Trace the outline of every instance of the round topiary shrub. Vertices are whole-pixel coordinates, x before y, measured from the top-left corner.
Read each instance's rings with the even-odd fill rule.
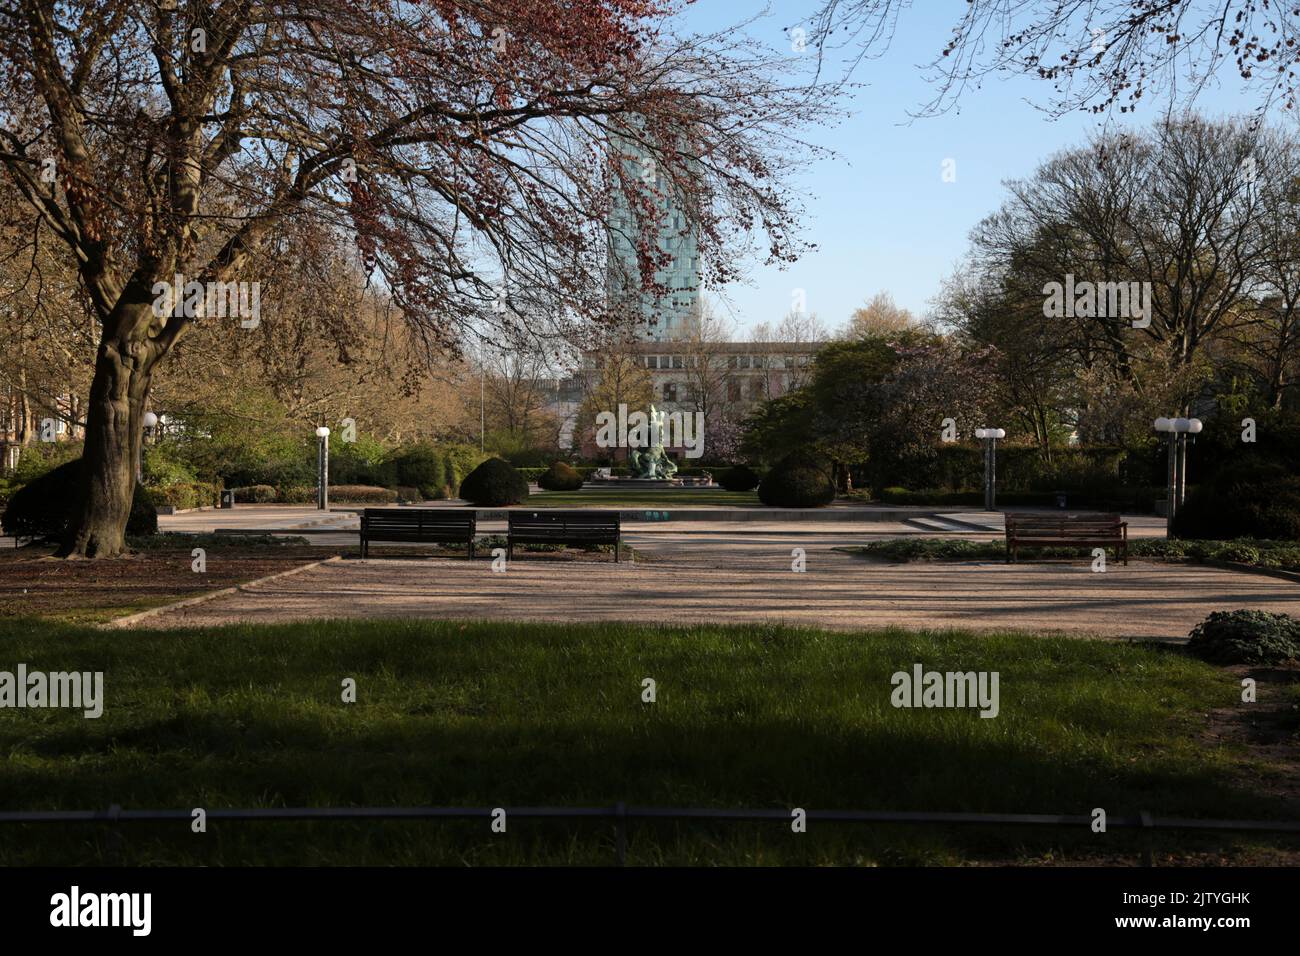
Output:
[[[508,462],[498,458],[488,458],[466,476],[460,486],[460,497],[476,505],[495,507],[519,503],[529,496],[528,482]]]
[[[743,464],[739,464],[732,467],[722,473],[717,479],[717,483],[725,490],[733,492],[742,492],[754,489],[760,484],[760,477],[747,466]]]
[[[1202,659],[1217,664],[1274,664],[1300,657],[1300,621],[1283,614],[1254,610],[1237,610],[1226,612],[1213,612],[1190,633],[1189,652]]]
[[[788,458],[774,466],[758,486],[758,496],[763,503],[770,506],[793,508],[806,508],[827,506],[835,498],[835,487],[827,472],[803,461]]]
[[[81,460],[77,459],[60,465],[24,485],[12,495],[0,519],[0,525],[6,534],[19,538],[56,539],[63,537],[78,497],[78,486],[81,470]],[[126,530],[127,535],[144,536],[157,533],[157,513],[145,490],[137,483]]]
[[[537,478],[538,484],[542,489],[550,491],[574,491],[582,487],[583,480],[580,474],[571,466],[566,463],[556,461]]]

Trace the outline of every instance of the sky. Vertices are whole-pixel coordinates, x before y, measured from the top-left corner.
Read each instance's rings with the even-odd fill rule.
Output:
[[[966,0],[919,0],[903,15],[887,55],[861,64],[853,79],[865,86],[845,99],[851,115],[833,128],[810,126],[806,138],[839,154],[818,162],[793,182],[807,208],[803,236],[820,247],[784,269],[751,263],[749,284],[731,284],[719,306],[741,333],[759,322],[777,322],[789,309],[794,289],[806,290],[807,308],[832,329],[844,324],[853,310],[877,292],[888,291],[898,304],[922,316],[967,251],[969,230],[1003,203],[1005,180],[1025,177],[1055,152],[1084,144],[1100,123],[1097,117],[1080,113],[1056,119],[1037,107],[1047,103],[1052,85],[1026,77],[990,80],[980,89],[965,93],[956,111],[929,118],[909,118],[934,95],[920,68],[932,60],[948,36]],[[693,33],[730,27],[765,9],[772,12],[747,28],[749,35],[795,56],[783,28],[797,24],[820,0],[699,0],[679,15],[680,27]],[[1248,111],[1257,104],[1230,81],[1204,95],[1197,108],[1212,117]],[[1119,127],[1148,125],[1160,117],[1160,104],[1154,100],[1133,120],[1112,118]],[[954,181],[944,182],[944,160],[953,160]]]

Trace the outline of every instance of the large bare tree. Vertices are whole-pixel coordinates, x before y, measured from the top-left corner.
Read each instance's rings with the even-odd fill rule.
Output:
[[[998,75],[1019,74],[1039,78],[1052,86],[1046,109],[1057,115],[1071,110],[1131,112],[1156,94],[1165,94],[1177,107],[1190,108],[1204,89],[1235,73],[1242,87],[1256,92],[1261,113],[1276,105],[1289,110],[1297,105],[1297,76],[1300,71],[1300,7],[1290,0],[967,0],[955,15],[951,30],[927,67],[936,94],[919,112],[930,114],[950,109],[965,92]],[[884,51],[898,30],[907,26],[912,0],[822,0],[814,5],[805,29],[813,46],[824,60],[845,58],[850,69]]]
[[[610,160],[610,142],[634,143],[637,160],[654,159],[655,179],[618,184],[628,189],[672,189],[704,238],[705,273],[725,281],[752,227],[761,226],[771,259],[794,256],[792,193],[781,187],[782,164],[807,150],[790,148],[783,121],[796,109],[816,112],[809,93],[760,56],[722,37],[674,39],[668,27],[674,4],[660,0],[430,0],[421,4],[391,0],[0,0],[0,160],[9,180],[72,256],[101,331],[86,417],[83,494],[62,553],[99,557],[120,553],[139,454],[143,410],[158,364],[203,313],[210,283],[257,282],[251,263],[294,217],[308,217],[353,237],[372,281],[382,282],[429,348],[455,348],[464,326],[509,330],[531,315],[569,326],[600,322],[604,311],[601,259],[612,186],[626,164]],[[158,287],[183,276],[185,308],[172,310]]]

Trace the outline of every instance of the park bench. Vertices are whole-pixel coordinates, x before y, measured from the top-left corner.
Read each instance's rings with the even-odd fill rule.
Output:
[[[594,511],[520,511],[510,510],[508,516],[507,558],[512,560],[514,544],[549,544],[582,545],[613,544],[616,564],[619,560],[620,542],[620,522],[618,512]]]
[[[435,508],[368,508],[363,511],[361,519],[361,557],[367,559],[369,541],[409,542],[467,543],[469,557],[474,557],[474,542],[476,530],[476,513],[472,510],[459,510]]]
[[[1009,514],[1005,515],[1007,563],[1015,562],[1020,547],[1112,547],[1127,566],[1127,525],[1118,514],[1074,515],[1051,513]]]

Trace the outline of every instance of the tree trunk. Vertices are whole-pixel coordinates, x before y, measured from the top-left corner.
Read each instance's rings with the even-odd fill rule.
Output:
[[[141,454],[143,410],[150,383],[153,362],[147,341],[132,341],[127,335],[115,339],[106,332],[100,343],[88,402],[79,496],[59,555],[91,558],[119,556],[125,548],[125,532],[130,513]]]

